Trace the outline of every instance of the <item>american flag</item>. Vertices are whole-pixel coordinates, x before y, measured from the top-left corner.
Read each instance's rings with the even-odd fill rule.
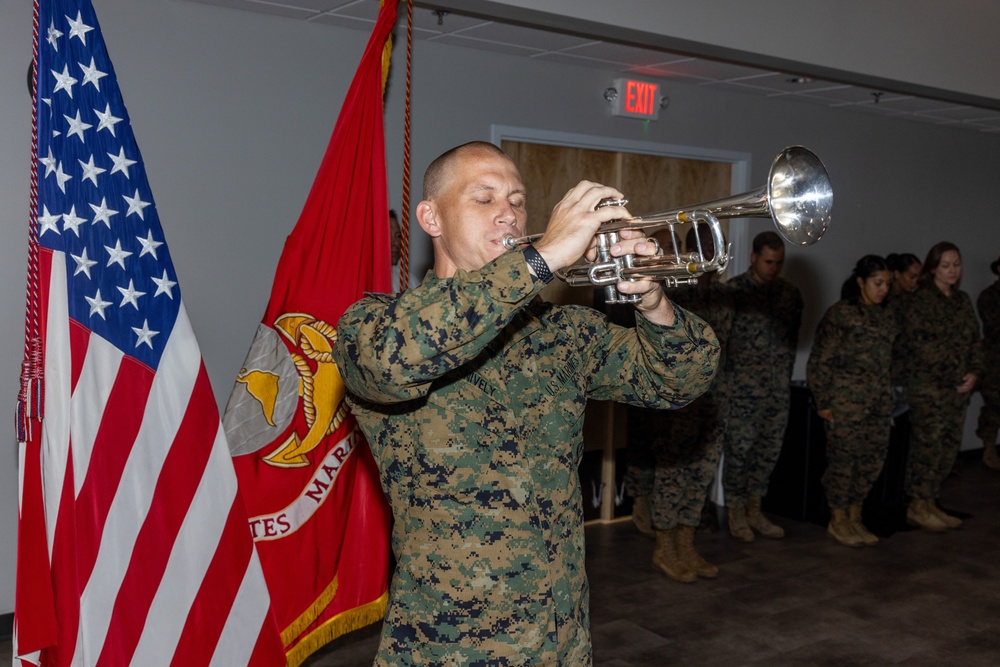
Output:
[[[215,401],[183,300],[138,148],[93,7],[89,0],[43,0],[36,2],[35,93],[36,161],[33,169],[25,375],[22,380],[21,457],[18,576],[15,615],[15,655],[38,665],[284,665],[284,655]]]

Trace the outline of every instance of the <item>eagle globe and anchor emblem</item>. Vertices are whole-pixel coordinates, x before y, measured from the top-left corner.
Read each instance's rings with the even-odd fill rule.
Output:
[[[337,336],[335,326],[302,313],[288,313],[277,318],[273,328],[261,323],[259,327],[225,413],[224,426],[230,443],[241,443],[230,451],[235,456],[259,452],[273,445],[271,451],[264,451],[259,457],[269,465],[284,468],[304,467],[310,465],[306,455],[340,427],[349,411],[345,401],[346,389],[332,355]],[[285,440],[274,446],[276,434],[284,432],[295,418],[300,397],[307,429],[304,436],[293,429]],[[294,352],[281,338],[287,339]]]

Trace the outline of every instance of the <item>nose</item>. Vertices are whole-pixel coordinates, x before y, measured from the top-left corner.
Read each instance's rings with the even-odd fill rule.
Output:
[[[518,226],[518,221],[516,213],[512,205],[508,202],[504,201],[496,218],[496,222],[499,224],[508,225],[515,230]]]

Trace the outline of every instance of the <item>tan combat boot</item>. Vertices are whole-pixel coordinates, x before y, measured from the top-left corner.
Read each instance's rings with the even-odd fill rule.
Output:
[[[988,443],[984,441],[983,462],[986,467],[993,470],[1000,471],[1000,454],[998,454],[997,444],[993,443]]]
[[[700,577],[707,578],[716,578],[719,573],[719,568],[706,560],[694,549],[695,526],[679,525],[677,529],[677,548],[679,557]]]
[[[641,533],[650,537],[654,537],[654,531],[652,527],[651,508],[651,503],[650,494],[643,494],[635,497],[633,501],[632,512],[632,521],[637,530]]]
[[[909,503],[906,514],[907,522],[913,525],[931,532],[943,532],[947,531],[947,526],[939,519],[930,512],[927,507],[927,500],[914,498]]]
[[[927,510],[948,528],[951,529],[959,528],[962,524],[962,520],[956,517],[950,515],[941,510],[937,505],[936,499],[931,499],[926,501],[927,503]]]
[[[747,523],[746,510],[746,506],[729,506],[727,509],[729,530],[732,537],[745,542],[753,542],[755,537],[753,532]]]
[[[656,545],[652,560],[653,565],[673,580],[685,583],[690,583],[697,580],[697,574],[684,562],[680,558],[677,551],[676,539],[677,527],[666,530],[655,529]]]
[[[747,506],[747,522],[748,526],[765,537],[776,539],[784,538],[784,529],[774,524],[765,517],[761,510],[761,505],[762,501],[761,497],[752,497]]]
[[[879,538],[865,527],[862,521],[862,506],[859,504],[848,506],[848,515],[851,526],[854,531],[858,536],[863,544],[867,546],[873,546],[879,543]]]
[[[854,547],[859,547],[863,545],[860,537],[852,528],[847,510],[843,508],[831,508],[831,518],[826,532],[837,541],[845,546]]]

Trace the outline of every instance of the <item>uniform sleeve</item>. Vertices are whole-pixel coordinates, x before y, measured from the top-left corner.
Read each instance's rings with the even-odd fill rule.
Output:
[[[807,364],[807,383],[815,401],[818,410],[829,409],[831,405],[831,395],[836,364],[835,359],[836,353],[841,344],[841,328],[837,326],[834,308],[832,307],[826,311],[817,328]]]
[[[588,347],[586,356],[589,366],[585,372],[589,380],[588,397],[600,400],[613,400],[650,408],[671,409],[685,405],[704,393],[710,385],[719,363],[720,347],[714,331],[702,319],[674,304],[675,322],[670,328],[654,324],[636,312],[636,328],[625,328],[595,320],[583,328],[583,343]],[[595,310],[593,316],[603,319]]]
[[[530,274],[522,251],[514,250],[503,255],[478,271],[460,271],[450,279],[433,279],[396,297],[369,296],[351,306],[339,321],[334,357],[346,385],[351,392],[363,399],[382,404],[401,402],[425,395],[433,381],[477,356],[539,291],[544,284]]]
[[[979,320],[976,316],[972,306],[971,298],[963,291],[964,315],[969,333],[966,364],[967,372],[975,374],[980,380],[984,373],[984,363],[982,339],[979,326]]]
[[[997,332],[1000,332],[1000,301],[996,298],[998,293],[994,288],[988,288],[980,293],[976,303],[978,311],[979,317],[982,323],[982,331],[984,336],[989,340],[991,336],[995,337]]]

